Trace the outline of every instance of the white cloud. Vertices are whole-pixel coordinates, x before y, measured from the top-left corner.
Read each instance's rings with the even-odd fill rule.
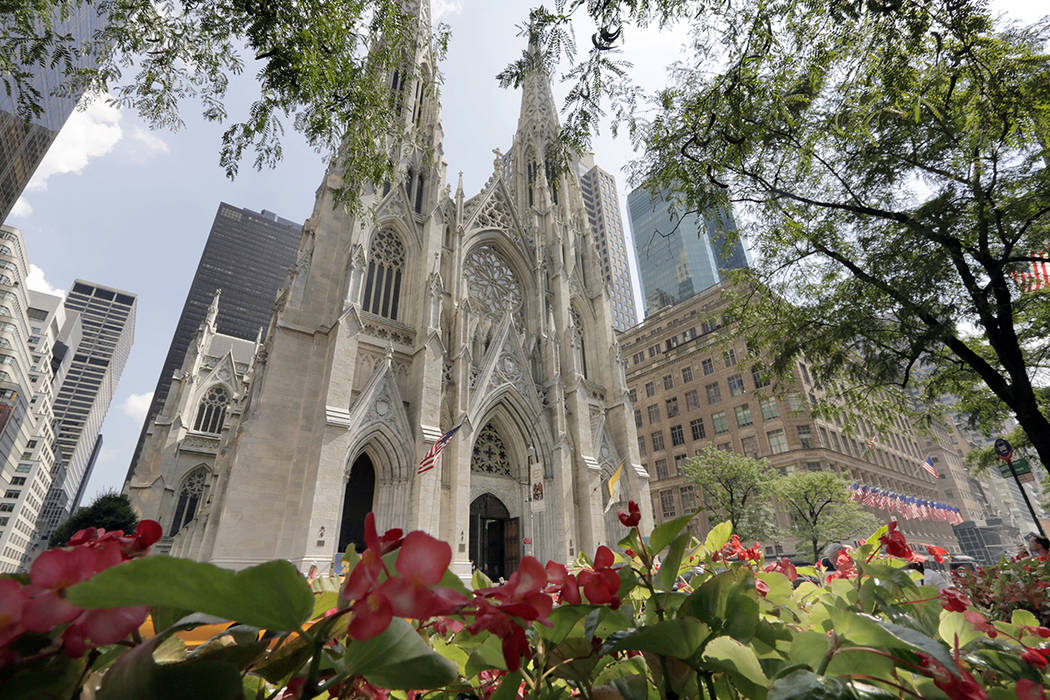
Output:
[[[133,131],[132,138],[141,148],[142,155],[149,156],[170,153],[170,147],[163,139],[136,125]]]
[[[463,0],[432,0],[432,21],[436,23],[453,15],[459,14],[463,8]]]
[[[141,394],[130,394],[125,400],[122,405],[122,409],[123,413],[134,420],[141,422],[145,419],[150,404],[153,396],[153,391]]]
[[[48,179],[54,175],[69,173],[80,174],[92,159],[109,154],[124,135],[120,125],[121,115],[120,109],[100,100],[95,100],[84,109],[78,109],[73,112],[55,139],[27,187],[29,191],[46,189]]]
[[[12,208],[9,216],[23,218],[30,216],[33,212],[32,206],[21,195],[16,201]]]
[[[44,271],[37,265],[29,263],[29,271],[26,280],[26,286],[31,290],[37,291],[56,296],[65,297],[65,290],[54,287],[46,280]]]

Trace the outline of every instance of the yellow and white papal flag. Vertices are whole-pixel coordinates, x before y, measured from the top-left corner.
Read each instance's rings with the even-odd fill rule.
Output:
[[[605,508],[606,513],[611,509],[612,505],[620,500],[620,480],[622,475],[623,463],[622,461],[618,468],[610,478],[608,483],[609,499]]]

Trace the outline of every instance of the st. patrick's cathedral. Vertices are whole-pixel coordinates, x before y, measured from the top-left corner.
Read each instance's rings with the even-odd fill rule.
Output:
[[[364,515],[373,510],[379,528],[422,529],[451,543],[454,572],[465,577],[477,566],[493,577],[508,576],[523,554],[566,562],[626,534],[615,515],[631,498],[643,506],[643,526],[650,526],[648,476],[640,465],[633,418],[611,311],[576,176],[547,167],[543,155],[559,129],[548,77],[536,71],[523,84],[519,121],[508,153],[497,153],[490,178],[472,198],[447,186],[438,99],[425,86],[433,69],[428,0],[420,0],[418,45],[411,74],[394,73],[390,88],[399,94],[405,139],[394,154],[401,182],[362,194],[366,213],[353,217],[332,201],[341,179],[331,170],[317,191],[313,213],[304,226],[296,262],[277,298],[268,328],[256,343],[220,335],[213,324],[220,294],[174,379],[165,407],[149,429],[143,454],[126,488],[141,515],[159,520],[166,531],[161,551],[237,569],[275,558],[326,571],[348,545],[362,543]],[[438,437],[460,425],[433,470],[417,473],[418,462]],[[619,502],[606,512],[607,483],[622,462]]]

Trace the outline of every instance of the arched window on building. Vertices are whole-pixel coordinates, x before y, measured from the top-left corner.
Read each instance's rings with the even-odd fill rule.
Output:
[[[585,342],[584,337],[585,337],[583,325],[581,317],[575,306],[570,306],[570,312],[573,324],[573,340],[581,372],[584,378],[588,378],[587,361]]]
[[[362,306],[364,310],[397,321],[405,254],[404,246],[399,237],[392,230],[384,228],[376,232],[372,237]]]
[[[528,200],[528,206],[534,206],[534,193],[535,183],[538,173],[538,166],[531,148],[526,153],[527,182]]]
[[[392,106],[396,115],[401,116],[404,104],[404,91],[407,80],[407,73],[405,69],[400,69],[393,72],[391,83],[391,94]]]
[[[173,536],[185,525],[192,521],[196,514],[203,497],[207,484],[207,480],[210,472],[207,466],[202,465],[195,468],[186,475],[178,492],[174,517],[168,535]]]
[[[421,172],[417,177],[417,182],[415,198],[415,205],[414,207],[417,214],[422,214],[423,197],[425,182],[424,176]]]
[[[221,431],[224,421],[226,408],[230,399],[230,395],[224,387],[216,385],[210,388],[199,403],[196,418],[194,424],[194,430],[209,433],[217,434]]]
[[[545,176],[547,179],[549,189],[551,194],[552,201],[556,206],[559,200],[558,196],[559,186],[559,172],[550,160],[545,160]]]

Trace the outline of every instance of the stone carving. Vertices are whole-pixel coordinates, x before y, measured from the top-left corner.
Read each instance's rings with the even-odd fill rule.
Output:
[[[506,204],[502,200],[501,194],[497,191],[486,203],[483,209],[474,220],[474,228],[481,229],[495,229],[510,232],[514,230],[513,221]]]
[[[363,333],[373,337],[373,338],[392,341],[404,345],[410,345],[413,343],[414,333],[407,329],[396,329],[384,323],[374,322],[367,322],[363,324]]]
[[[514,477],[508,458],[506,447],[499,433],[488,423],[480,432],[474,444],[471,462],[471,470],[492,475]]]
[[[469,294],[474,302],[473,306],[490,317],[500,318],[508,311],[515,312],[520,309],[523,297],[520,285],[515,275],[503,258],[491,246],[483,246],[470,253],[464,265],[464,275],[468,282]]]

